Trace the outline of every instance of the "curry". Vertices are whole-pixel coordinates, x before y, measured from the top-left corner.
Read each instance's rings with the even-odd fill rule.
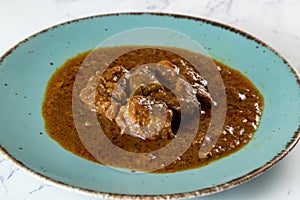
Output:
[[[263,107],[263,97],[251,82],[239,72],[217,61],[213,61],[202,55],[187,50],[169,47],[141,47],[126,46],[118,47],[101,48],[83,53],[71,58],[55,72],[49,81],[45,94],[42,110],[47,133],[65,149],[83,158],[104,165],[89,149],[78,132],[82,129],[87,130],[86,137],[91,137],[88,145],[97,152],[97,145],[95,135],[100,126],[106,137],[111,143],[125,151],[138,154],[145,153],[150,153],[165,147],[178,137],[179,130],[183,130],[184,134],[192,135],[191,126],[197,127],[195,134],[184,152],[177,156],[175,160],[152,172],[157,173],[168,173],[200,167],[237,151],[247,144],[252,138],[259,125]],[[223,128],[216,135],[216,143],[212,145],[208,152],[201,152],[201,146],[212,139],[207,136],[207,132],[212,123],[212,117],[217,117]],[[113,167],[125,167],[131,169],[130,163],[136,161],[116,156],[106,155],[107,159],[111,159]],[[222,122],[222,115],[213,115],[213,109],[222,105],[217,96],[225,98],[225,110]],[[215,67],[223,83],[217,82],[216,74],[211,74],[209,69]],[[225,91],[212,91],[216,88],[221,88],[222,84]],[[89,119],[96,115],[97,124]],[[140,160],[146,166],[150,161]],[[155,160],[157,155],[153,153],[151,160]],[[75,113],[74,107],[79,108]]]

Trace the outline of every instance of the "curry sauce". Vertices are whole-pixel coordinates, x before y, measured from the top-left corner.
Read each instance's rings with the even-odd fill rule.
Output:
[[[258,127],[263,108],[263,97],[251,82],[239,72],[217,61],[213,61],[202,55],[181,49],[174,48],[142,47],[121,47],[101,48],[80,54],[66,61],[53,75],[49,81],[45,94],[42,110],[47,133],[65,149],[85,159],[102,164],[86,146],[78,132],[82,129],[86,130],[91,148],[97,150],[97,145],[102,144],[96,142],[97,126],[101,126],[106,138],[113,144],[126,151],[138,154],[143,153],[150,153],[163,148],[176,138],[180,125],[188,135],[190,124],[197,124],[197,131],[192,141],[183,153],[172,162],[154,171],[156,173],[166,173],[180,171],[200,167],[237,151],[247,144],[252,138]],[[218,135],[217,141],[205,155],[199,157],[199,152],[204,142],[211,139],[206,134],[212,121],[212,117],[223,117],[212,115],[212,107],[222,105],[216,98],[219,94],[224,96],[226,109],[224,115],[224,124]],[[216,67],[224,85],[224,93],[214,94],[209,86],[217,82],[209,73],[201,73],[212,65]],[[125,167],[131,169],[132,160],[123,160],[122,155],[116,156],[106,155],[107,159],[111,159],[114,167]],[[98,125],[88,119],[96,115]],[[79,112],[74,112],[74,107],[79,108]],[[185,94],[181,96],[180,90],[184,90]],[[146,80],[148,84],[139,84]],[[174,52],[182,52],[180,56]],[[143,160],[145,166],[149,163]],[[152,159],[156,158],[155,152]],[[140,65],[145,67],[139,69]],[[198,67],[193,66],[194,62]],[[167,88],[164,84],[169,84]],[[200,115],[195,115],[199,111]]]

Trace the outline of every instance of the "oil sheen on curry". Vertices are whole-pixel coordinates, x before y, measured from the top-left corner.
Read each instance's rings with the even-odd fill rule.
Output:
[[[101,48],[80,54],[66,61],[64,65],[57,69],[49,81],[46,91],[42,108],[47,134],[65,149],[85,159],[101,164],[124,168],[131,170],[139,170],[131,163],[138,163],[145,168],[159,159],[168,158],[168,152],[164,157],[156,153],[168,146],[170,154],[180,148],[185,149],[171,161],[151,171],[155,173],[168,173],[201,167],[235,152],[247,144],[252,138],[259,125],[263,107],[263,97],[251,82],[239,72],[221,63],[210,59],[203,55],[186,50],[170,47],[149,47],[124,46]],[[110,150],[103,153],[104,143],[108,143],[115,148],[136,156],[125,158],[125,154],[112,154]],[[213,117],[217,118],[222,127],[212,135],[207,133],[212,125]],[[208,151],[201,152],[207,141],[215,141],[210,147]],[[213,110],[221,106],[225,107],[223,114],[213,114]],[[150,155],[149,160],[138,155]],[[101,153],[104,161],[96,156]],[[224,93],[213,88],[222,88]],[[169,145],[176,140],[178,145]],[[210,73],[214,67],[217,73]],[[192,138],[188,143],[186,137]]]

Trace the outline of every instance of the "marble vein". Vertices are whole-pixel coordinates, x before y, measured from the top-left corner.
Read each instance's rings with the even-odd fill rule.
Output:
[[[32,194],[41,190],[45,187],[47,186],[45,185],[40,185],[39,187],[29,192],[28,194]]]
[[[4,189],[6,194],[8,193],[8,191],[7,187],[4,182],[4,180],[5,180],[3,176],[0,176],[0,180],[1,184]]]
[[[230,11],[233,3],[234,1],[235,0],[230,0],[227,4],[227,6],[226,11],[228,15],[230,15]]]
[[[208,15],[212,15],[216,13],[214,12],[224,12],[224,10],[227,15],[230,15],[230,10],[232,6],[233,2],[233,0],[215,0],[213,1],[209,1],[206,6],[206,7],[208,10]]]
[[[9,180],[18,170],[19,172],[19,168],[14,168],[16,169],[10,168],[10,171],[8,177],[6,177],[6,180]]]
[[[147,6],[146,9],[147,10],[152,11],[156,11],[160,12],[166,9],[169,5],[170,4],[169,0],[160,0],[159,2],[147,1],[147,4],[151,4]]]

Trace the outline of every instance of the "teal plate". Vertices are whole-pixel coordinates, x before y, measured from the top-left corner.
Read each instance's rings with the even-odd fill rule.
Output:
[[[225,190],[253,178],[262,173],[279,161],[294,147],[299,139],[300,111],[300,97],[299,76],[287,61],[268,45],[250,35],[229,26],[203,19],[179,15],[150,13],[125,13],[95,16],[72,21],[55,26],[31,36],[18,44],[0,58],[0,138],[1,152],[20,167],[26,169],[36,175],[59,185],[89,194],[97,194],[103,197],[150,197],[179,198],[199,196]],[[100,43],[113,35],[125,31],[145,27],[159,27],[174,30],[189,36],[202,45],[212,57],[244,73],[256,86],[264,96],[265,106],[260,126],[250,143],[239,151],[231,155],[200,168],[181,172],[164,174],[138,173],[129,173],[100,165],[80,158],[65,150],[60,146],[45,133],[43,119],[41,113],[41,106],[47,82],[56,69],[60,66],[69,58],[74,56],[78,53],[92,49]]]

